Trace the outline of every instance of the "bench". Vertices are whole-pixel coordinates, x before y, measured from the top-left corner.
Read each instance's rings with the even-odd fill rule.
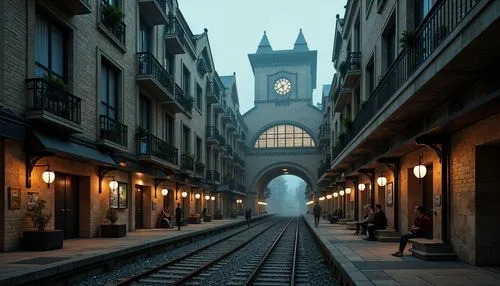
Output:
[[[393,229],[385,229],[383,230],[375,230],[375,237],[377,241],[384,242],[399,242],[400,240],[401,234]]]
[[[413,238],[408,240],[412,244],[412,248],[410,248],[411,255],[420,259],[427,260],[437,261],[450,260],[456,260],[457,256],[453,251],[451,246],[442,242],[442,241],[438,239],[418,238]]]
[[[346,229],[349,230],[356,230],[356,224],[359,222],[353,221],[352,222],[348,222],[344,225],[346,225]]]

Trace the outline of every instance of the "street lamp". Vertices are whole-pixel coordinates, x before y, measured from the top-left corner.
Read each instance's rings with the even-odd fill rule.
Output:
[[[215,196],[211,196],[211,200],[214,201],[215,201]]]
[[[351,193],[351,188],[347,187],[345,190],[345,194],[348,195]]]
[[[331,199],[332,197],[333,196],[329,194],[325,197],[328,199]]]
[[[50,184],[55,180],[55,173],[51,170],[50,170],[48,165],[47,164],[47,168],[42,174],[42,180],[46,183],[48,188],[50,188]]]
[[[418,165],[417,165],[413,168],[413,172],[415,176],[419,179],[421,179],[424,177],[425,177],[427,171],[426,166],[422,165],[421,160],[422,160],[422,156],[420,156]]]
[[[163,196],[167,196],[168,194],[168,189],[164,188],[161,190],[161,193]]]
[[[340,195],[339,194],[338,192],[334,192],[333,195],[334,198],[336,198]]]
[[[362,183],[360,183],[359,185],[358,183],[358,188],[360,191],[364,191],[366,189],[366,185]]]
[[[206,195],[205,198],[205,200],[208,200],[206,201],[210,200],[210,196],[208,195]]]
[[[195,198],[198,199],[200,198],[200,194],[196,193],[198,194],[195,194]]]
[[[382,187],[384,187],[387,183],[387,178],[383,175],[382,175],[378,177],[377,180],[377,184]]]
[[[340,196],[343,196],[345,192],[343,191],[345,190],[340,190],[339,193]]]

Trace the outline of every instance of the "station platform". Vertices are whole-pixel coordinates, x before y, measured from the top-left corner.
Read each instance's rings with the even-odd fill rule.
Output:
[[[234,219],[215,220],[200,224],[191,224],[182,227],[180,232],[177,228],[165,229],[143,229],[127,233],[126,237],[116,238],[82,238],[65,240],[63,248],[58,250],[38,252],[30,251],[16,251],[0,253],[0,285],[4,286],[30,283],[56,275],[61,275],[72,272],[78,269],[87,268],[91,269],[93,265],[106,262],[111,263],[124,257],[129,257],[133,254],[143,252],[148,250],[177,244],[195,237],[200,237],[214,233],[246,223],[245,219],[241,218]],[[261,219],[269,215],[264,215],[259,217],[253,217],[251,221]]]
[[[399,243],[391,242],[365,241],[361,235],[353,235],[354,230],[347,230],[345,225],[331,224],[322,218],[318,227],[314,227],[314,219],[312,215],[304,215],[305,220],[319,238],[323,246],[328,252],[344,281],[350,285],[499,285],[500,277],[500,269],[477,267],[458,261],[424,261],[412,256],[409,250],[412,244],[408,242],[404,257],[394,257],[390,255],[398,249]]]

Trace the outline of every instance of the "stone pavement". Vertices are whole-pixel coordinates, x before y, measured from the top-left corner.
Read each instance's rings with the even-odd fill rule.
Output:
[[[408,250],[412,246],[409,242],[405,252],[405,256],[400,258],[390,255],[398,249],[398,243],[384,242],[372,242],[363,240],[364,236],[353,235],[354,230],[346,230],[345,225],[330,224],[322,218],[318,227],[314,228],[314,218],[310,215],[304,215],[305,219],[337,262],[336,264],[345,275],[349,276],[348,280],[353,281],[355,285],[500,285],[500,269],[476,267],[457,261],[426,261],[414,258]]]
[[[181,231],[177,231],[177,228],[169,229],[144,229],[133,232],[128,232],[126,237],[118,238],[92,238],[86,239],[82,238],[65,240],[63,249],[43,252],[17,251],[0,253],[0,285],[14,285],[38,279],[87,265],[110,258],[117,258],[123,255],[131,252],[149,248],[212,230],[243,222],[243,218],[236,219],[216,220],[201,224],[192,224],[182,227]]]

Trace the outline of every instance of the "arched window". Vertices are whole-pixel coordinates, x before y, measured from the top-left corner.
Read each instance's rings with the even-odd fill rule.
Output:
[[[301,128],[293,125],[287,124],[282,124],[273,126],[268,129],[260,134],[254,145],[254,148],[286,148],[309,147],[315,147],[314,142],[309,133]]]

